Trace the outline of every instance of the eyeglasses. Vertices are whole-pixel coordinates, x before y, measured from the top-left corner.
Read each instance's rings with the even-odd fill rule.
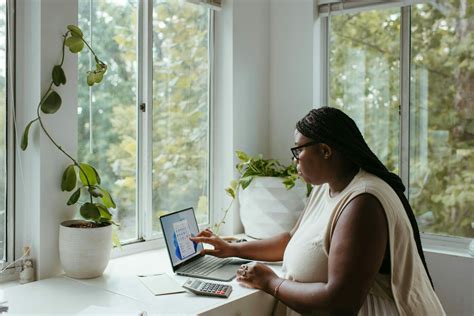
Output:
[[[302,145],[290,148],[291,151],[293,155],[294,159],[299,160],[299,156],[302,151],[305,147],[311,146],[320,143],[316,141],[312,141]]]

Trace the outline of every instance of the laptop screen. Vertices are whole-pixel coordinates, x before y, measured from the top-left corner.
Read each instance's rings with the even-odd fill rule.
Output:
[[[160,217],[160,220],[168,252],[172,262],[172,266],[174,267],[185,261],[198,255],[203,248],[202,244],[197,244],[188,239],[191,236],[196,236],[199,231],[193,208],[189,208],[180,211],[165,215]]]

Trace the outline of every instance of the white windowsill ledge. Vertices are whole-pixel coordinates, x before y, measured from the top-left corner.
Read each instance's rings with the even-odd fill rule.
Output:
[[[424,251],[427,252],[447,255],[468,258],[474,258],[472,254],[470,253],[469,248],[472,239],[468,238],[435,235],[433,234],[422,234],[421,239]]]

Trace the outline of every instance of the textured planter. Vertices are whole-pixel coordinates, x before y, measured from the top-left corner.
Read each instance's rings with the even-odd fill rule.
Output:
[[[282,183],[283,178],[271,177],[256,177],[245,190],[239,190],[240,215],[246,234],[251,237],[261,239],[271,237],[284,232],[289,232],[294,226],[300,214],[304,207],[306,198],[306,185],[297,180],[295,187],[289,190],[286,189]]]
[[[81,228],[69,227],[70,225],[85,222],[80,220],[70,220],[61,223],[59,235],[59,253],[62,266],[67,276],[80,279],[91,278],[97,277],[101,275],[107,266],[109,260],[112,247],[112,227],[110,224],[106,226],[94,228]]]

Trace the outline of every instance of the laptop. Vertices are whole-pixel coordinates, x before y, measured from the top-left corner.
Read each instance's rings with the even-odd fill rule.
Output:
[[[195,243],[188,238],[191,236],[196,236],[199,232],[198,224],[195,216],[194,209],[191,207],[179,211],[161,216],[160,221],[167,249],[173,270],[176,274],[185,276],[222,281],[230,281],[236,276],[236,272],[241,264],[250,262],[247,260],[232,258],[218,258],[213,256],[199,254],[203,247],[202,243]]]

